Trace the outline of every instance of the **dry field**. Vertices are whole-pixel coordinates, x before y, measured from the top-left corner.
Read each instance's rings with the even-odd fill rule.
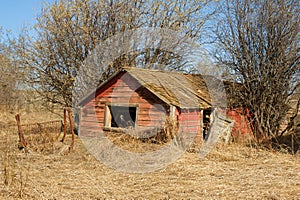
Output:
[[[11,130],[0,130],[0,137],[0,199],[130,199],[300,199],[300,156],[247,147],[246,145],[236,144],[223,145],[219,143],[207,157],[201,160],[197,153],[186,153],[176,162],[164,168],[154,172],[142,174],[121,173],[113,170],[97,160],[88,153],[80,139],[76,137],[74,150],[69,153],[67,149],[70,143],[70,134],[64,144],[58,141],[44,140],[45,144],[35,148],[29,148],[27,152],[18,149],[17,134]],[[33,120],[29,116],[27,119]]]

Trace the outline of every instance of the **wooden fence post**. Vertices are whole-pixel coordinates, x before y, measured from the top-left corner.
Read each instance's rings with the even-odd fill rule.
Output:
[[[62,139],[61,142],[64,142],[64,140],[66,136],[67,129],[66,118],[66,109],[64,109],[64,120],[63,124],[64,128],[64,134]]]
[[[74,146],[74,138],[75,140],[74,135],[73,122],[72,113],[71,109],[68,109],[68,113],[70,125],[70,127],[72,135],[72,140],[71,144],[69,148],[69,151],[73,150]]]
[[[22,129],[20,120],[20,116],[18,113],[15,117],[17,122],[18,129],[19,141],[22,146],[22,148],[25,148],[27,146],[27,142],[25,140]]]

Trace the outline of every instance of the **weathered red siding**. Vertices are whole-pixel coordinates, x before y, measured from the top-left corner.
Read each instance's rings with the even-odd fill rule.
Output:
[[[252,139],[252,135],[253,136],[249,120],[248,119],[250,116],[249,111],[246,109],[239,108],[236,108],[232,109],[227,109],[227,113],[226,113],[228,117],[234,120],[234,125],[231,133],[234,139],[239,140],[245,140]]]
[[[203,130],[202,123],[202,114],[200,109],[181,109],[180,113],[179,114],[179,126],[180,124],[179,130],[184,132],[185,133],[192,133],[197,135],[197,137],[202,137],[202,128]]]

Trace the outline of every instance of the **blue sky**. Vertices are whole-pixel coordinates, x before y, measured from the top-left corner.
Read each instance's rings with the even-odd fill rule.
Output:
[[[0,0],[0,26],[4,31],[9,30],[11,30],[13,34],[18,34],[21,30],[24,25],[32,25],[34,24],[35,16],[39,13],[41,8],[45,2],[46,2],[50,3],[56,1],[54,0]]]

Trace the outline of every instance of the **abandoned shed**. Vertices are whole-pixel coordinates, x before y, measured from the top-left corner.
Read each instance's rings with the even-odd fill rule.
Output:
[[[108,80],[103,83],[93,92],[80,101],[80,129],[111,131],[121,131],[127,128],[143,130],[160,129],[164,127],[169,123],[173,123],[180,124],[184,132],[188,133],[193,132],[200,136],[204,134],[211,121],[210,115],[212,110],[212,102],[211,95],[218,95],[211,92],[208,88],[203,76],[199,75],[189,75],[181,73],[135,68],[123,68],[111,76]],[[235,130],[239,129],[240,124],[235,124]],[[231,110],[231,117],[235,111]],[[220,81],[215,81],[214,84],[220,83]],[[220,96],[219,99],[227,97]]]

